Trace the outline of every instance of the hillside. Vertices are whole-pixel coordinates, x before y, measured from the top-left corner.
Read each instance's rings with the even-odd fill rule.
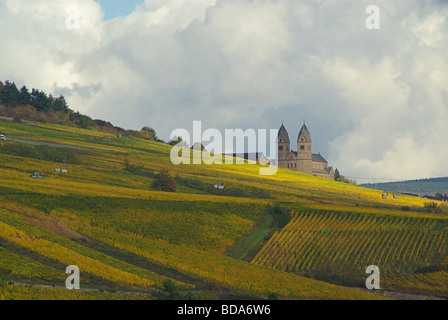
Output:
[[[146,293],[135,298],[155,299],[188,298],[196,299],[265,298],[274,295],[286,299],[375,299],[380,297],[346,287],[365,287],[365,267],[377,263],[382,271],[382,288],[397,291],[448,296],[448,218],[441,203],[439,213],[426,212],[424,206],[428,200],[409,196],[382,198],[382,192],[323,179],[283,169],[273,176],[259,176],[259,165],[173,165],[170,161],[171,146],[133,136],[121,137],[109,133],[58,125],[33,122],[20,123],[0,120],[0,132],[8,137],[10,141],[0,141],[0,274],[2,283],[10,281],[40,285],[25,289],[0,286],[0,298],[64,298],[64,290],[41,288],[42,283],[63,288],[66,279],[65,266],[77,265],[81,271],[83,288],[92,288],[94,292],[79,292],[77,298],[127,299],[131,297],[114,291]],[[177,182],[177,191],[173,193],[154,191],[149,187],[160,171],[167,171]],[[44,179],[34,179],[29,176],[38,170]],[[218,181],[226,186],[223,191],[213,187]],[[66,168],[68,173],[56,172],[57,168]]]
[[[421,196],[434,196],[437,194],[444,195],[448,195],[448,177],[441,177],[437,178],[433,178],[414,180],[402,181],[383,183],[377,183],[363,184],[364,187],[371,188],[375,188],[381,190],[392,192],[398,192],[418,195]]]

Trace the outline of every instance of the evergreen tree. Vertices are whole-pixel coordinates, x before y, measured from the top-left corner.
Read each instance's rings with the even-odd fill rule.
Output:
[[[29,91],[26,86],[23,86],[20,90],[20,104],[24,106],[33,104],[32,103],[32,97]]]
[[[20,92],[17,88],[14,82],[12,82],[6,81],[4,87],[1,91],[0,96],[1,101],[3,102],[5,106],[10,107],[14,107],[20,104]]]
[[[336,169],[335,172],[335,181],[340,181],[340,174],[338,169]]]
[[[57,112],[68,112],[68,106],[64,97],[61,95],[59,98],[55,99],[54,104],[54,110]]]
[[[51,106],[51,102],[50,98],[46,95],[46,93],[33,88],[31,93],[32,99],[32,106],[33,106],[38,110],[36,111],[46,112],[50,111]]]

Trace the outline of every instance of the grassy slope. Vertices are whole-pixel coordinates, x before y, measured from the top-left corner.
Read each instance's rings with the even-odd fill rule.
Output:
[[[25,220],[31,218],[58,222],[91,238],[94,244],[75,244],[66,239],[45,233],[49,242],[93,259],[88,267],[95,278],[103,278],[105,285],[133,286],[128,282],[124,284],[112,277],[103,275],[95,268],[102,263],[152,282],[160,287],[164,275],[185,282],[200,288],[217,288],[222,291],[265,296],[274,291],[282,296],[301,298],[370,298],[370,295],[243,262],[225,256],[229,249],[234,250],[230,257],[244,257],[268,231],[271,218],[266,218],[267,206],[276,204],[287,210],[326,209],[383,215],[387,214],[429,216],[420,212],[400,212],[400,206],[422,207],[423,200],[410,197],[402,197],[398,200],[382,200],[379,192],[332,182],[286,170],[279,170],[278,175],[260,178],[256,165],[173,166],[169,159],[169,146],[131,138],[118,138],[89,131],[62,127],[43,128],[0,121],[0,132],[17,139],[31,139],[51,144],[60,143],[78,150],[78,164],[69,164],[69,174],[64,176],[54,172],[54,162],[0,154],[0,209],[3,223],[14,228],[14,232],[33,237],[40,232],[38,227],[27,224]],[[182,182],[178,189],[184,193],[168,194],[148,190],[152,178],[133,174],[122,169],[125,160],[155,172],[166,168]],[[39,257],[47,252],[36,244],[29,247],[28,259],[41,260],[40,268],[49,260]],[[218,178],[226,184],[226,195],[215,195],[209,187]],[[34,180],[29,178],[29,173],[34,170],[41,171],[46,179]],[[6,241],[20,247],[25,245],[11,237]],[[52,256],[51,259],[65,264],[66,258]],[[20,269],[18,263],[6,269]],[[53,267],[49,266],[47,271],[50,275]],[[127,264],[130,260],[138,267]],[[58,280],[48,275],[48,280]]]
[[[273,218],[271,214],[266,213],[250,231],[242,238],[238,241],[228,250],[227,255],[230,257],[241,260],[250,261],[254,254],[255,253],[260,250],[264,243],[263,239],[264,240],[269,234],[273,220]]]

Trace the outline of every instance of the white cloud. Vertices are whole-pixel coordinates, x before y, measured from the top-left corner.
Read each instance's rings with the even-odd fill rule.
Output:
[[[36,1],[18,0],[0,0],[0,27],[2,31],[0,38],[2,45],[0,54],[1,66],[0,71],[2,76],[8,79],[24,82],[29,86],[38,85],[43,89],[50,90],[54,83],[61,85],[68,85],[82,80],[76,67],[76,60],[81,56],[98,48],[102,30],[102,12],[100,7],[96,2],[89,0],[80,0],[75,1],[81,12],[80,30],[68,31],[66,27],[66,21],[68,17],[66,10],[72,2],[68,0],[57,1],[45,0]]]
[[[304,117],[312,133],[315,152],[320,152],[345,175],[392,178],[411,178],[448,175],[444,165],[448,160],[445,138],[448,133],[446,124],[448,95],[446,84],[448,80],[448,10],[442,1],[428,1],[423,4],[419,0],[376,1],[381,13],[381,30],[365,29],[366,9],[370,1],[216,0],[147,0],[130,15],[106,21],[99,5],[94,0],[0,0],[0,77],[58,94],[63,92],[74,109],[128,128],[138,129],[145,125],[154,126],[161,137],[167,138],[174,128],[191,128],[192,120],[203,120],[203,128],[276,128],[284,119],[293,142]],[[67,18],[66,7],[74,4],[79,6],[81,14],[80,30],[69,30],[64,26]]]

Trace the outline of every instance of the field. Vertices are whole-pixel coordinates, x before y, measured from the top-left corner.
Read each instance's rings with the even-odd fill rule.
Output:
[[[194,299],[263,298],[274,295],[282,299],[377,299],[382,297],[348,288],[365,286],[365,266],[375,264],[380,267],[382,289],[447,297],[448,251],[448,215],[425,211],[424,205],[427,200],[408,196],[382,199],[380,191],[353,186],[282,169],[274,176],[259,176],[259,165],[173,165],[170,160],[170,146],[131,137],[123,138],[93,131],[46,124],[31,123],[23,124],[0,120],[0,132],[11,139],[0,144],[0,299],[36,299],[48,297],[54,299],[162,299],[185,298]],[[91,290],[73,293],[63,289],[66,277],[65,269],[69,264],[80,267],[82,287]],[[177,181],[177,193],[155,191],[149,188],[155,176],[164,169]],[[3,285],[11,280],[24,285],[12,288]],[[29,176],[35,171],[40,171],[44,179],[34,179]],[[224,190],[217,190],[212,186],[218,181],[226,185]],[[62,167],[68,168],[66,174],[54,170]],[[169,290],[169,286],[176,288],[176,295]]]

